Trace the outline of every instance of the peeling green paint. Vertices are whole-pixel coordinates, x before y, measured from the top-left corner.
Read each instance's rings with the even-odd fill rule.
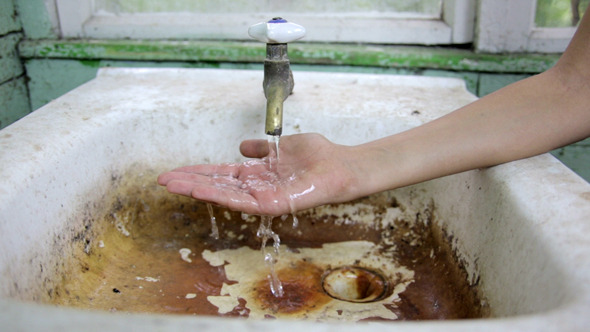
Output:
[[[465,50],[444,48],[399,46],[344,45],[329,45],[297,44],[289,50],[291,61],[306,61],[303,59],[312,59],[316,63],[321,63],[333,65],[349,65],[372,66],[399,68],[421,68],[463,71],[538,73],[551,67],[556,61],[558,57],[554,55],[533,55],[529,54],[511,55],[502,55],[480,54]]]
[[[25,77],[19,77],[0,85],[0,129],[27,115],[31,110],[26,86]]]
[[[86,41],[56,40],[26,40],[20,46],[21,56],[25,58],[87,59],[129,60],[144,61],[216,61],[259,62],[265,57],[264,45],[251,43],[200,42],[188,41],[112,41],[90,40]]]
[[[297,64],[361,66],[392,68],[435,69],[457,71],[509,73],[527,73],[532,74],[544,71],[553,66],[558,59],[559,55],[520,54],[498,55],[477,53],[467,50],[444,48],[400,46],[301,43],[289,44],[289,55],[291,62]],[[90,60],[94,59],[109,60],[162,61],[217,62],[261,62],[265,55],[265,45],[260,43],[249,42],[196,41],[124,40],[25,40],[20,45],[19,49],[21,56],[28,59],[43,58]]]

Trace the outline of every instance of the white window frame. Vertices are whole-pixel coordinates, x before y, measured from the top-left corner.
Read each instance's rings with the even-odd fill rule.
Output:
[[[476,47],[476,51],[492,53],[513,52],[559,53],[564,51],[575,32],[576,27],[560,28],[541,28],[535,26],[536,0],[480,0],[478,8]]]
[[[270,19],[269,14],[194,14],[190,13],[158,14],[138,14],[118,15],[96,12],[93,0],[44,0],[56,2],[62,38],[121,39],[125,38],[140,39],[209,39],[250,40],[247,31],[249,25]],[[326,15],[306,15],[298,13],[288,13],[280,14],[289,20],[305,26],[308,30],[304,41],[333,42],[361,42],[391,44],[417,44],[430,45],[459,44],[473,42],[476,0],[443,0],[442,19],[408,18],[383,15],[332,14]]]
[[[367,16],[346,14],[318,15],[284,14],[285,18],[307,27],[308,32],[305,41],[337,42],[359,42],[393,44],[448,45],[475,42],[475,51],[491,53],[519,52],[559,53],[564,51],[574,33],[576,28],[537,28],[534,22],[536,6],[536,0],[443,0],[442,19],[425,19],[382,16]],[[178,13],[172,14],[155,14],[115,15],[96,12],[94,8],[94,0],[43,0],[57,10],[59,22],[54,22],[60,29],[63,38],[116,39],[191,39],[250,40],[247,31],[249,25],[269,19],[269,14],[222,14],[218,15]]]

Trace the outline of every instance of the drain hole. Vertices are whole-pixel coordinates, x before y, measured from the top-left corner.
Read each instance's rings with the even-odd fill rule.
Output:
[[[341,267],[330,271],[323,277],[322,285],[325,292],[332,297],[339,300],[358,303],[370,302],[380,300],[386,294],[388,285],[384,278],[379,274],[370,270],[358,267]]]

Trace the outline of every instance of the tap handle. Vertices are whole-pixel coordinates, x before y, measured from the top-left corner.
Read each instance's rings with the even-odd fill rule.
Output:
[[[261,22],[250,26],[248,32],[251,37],[267,44],[279,44],[288,43],[303,38],[306,32],[304,27],[286,20],[279,17],[277,17],[267,22]]]

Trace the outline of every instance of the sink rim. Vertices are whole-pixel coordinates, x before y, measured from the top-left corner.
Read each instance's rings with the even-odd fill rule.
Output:
[[[114,313],[85,310],[67,307],[59,307],[35,303],[30,303],[0,298],[0,323],[9,330],[27,330],[40,329],[46,331],[59,331],[79,329],[83,325],[87,331],[122,330],[127,326],[144,331],[175,331],[188,328],[197,328],[201,331],[216,331],[222,326],[227,330],[274,332],[278,326],[284,330],[300,331],[304,329],[311,331],[332,331],[336,325],[339,331],[366,331],[368,326],[372,331],[390,331],[393,325],[403,331],[431,331],[435,329],[446,329],[454,331],[475,331],[524,330],[544,331],[567,330],[582,330],[587,327],[588,320],[575,320],[576,317],[583,317],[588,312],[574,301],[565,306],[541,314],[525,315],[513,317],[437,321],[409,321],[356,323],[294,321],[286,320],[248,320],[222,317],[129,313]],[[43,316],[52,318],[40,320],[30,318]],[[569,322],[573,324],[565,326],[559,322]]]

